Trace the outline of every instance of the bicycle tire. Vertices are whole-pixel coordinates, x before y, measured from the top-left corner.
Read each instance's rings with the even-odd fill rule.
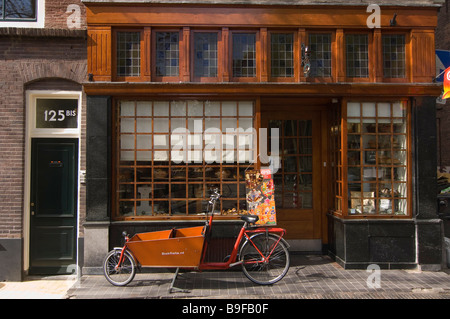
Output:
[[[124,286],[128,284],[133,280],[136,273],[136,263],[132,255],[127,251],[124,252],[122,264],[117,270],[116,265],[118,264],[121,254],[121,250],[111,250],[106,256],[103,263],[103,272],[106,278],[112,285],[119,286]]]
[[[240,259],[242,262],[242,269],[246,277],[254,283],[262,285],[268,285],[276,283],[286,275],[290,266],[290,258],[288,249],[279,236],[271,234],[258,234],[251,237],[251,241],[247,240],[242,247],[240,251]],[[271,255],[268,262],[262,262],[261,254],[256,250],[255,245],[263,254],[266,258],[274,246],[277,245]]]

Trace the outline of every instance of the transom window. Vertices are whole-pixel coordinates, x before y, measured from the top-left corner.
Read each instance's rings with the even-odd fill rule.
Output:
[[[389,78],[404,78],[406,74],[405,42],[405,35],[382,35],[383,61],[383,71],[384,77]]]
[[[271,51],[271,77],[294,77],[294,35],[291,33],[272,33],[270,41]]]
[[[12,20],[16,21],[27,20],[37,20],[37,6],[36,4],[37,0],[0,0],[0,20]]]
[[[365,78],[369,77],[368,54],[369,51],[368,46],[368,42],[369,42],[367,34],[347,34],[345,38],[346,44],[345,43],[346,51],[346,71],[348,77],[357,78]]]
[[[233,77],[256,77],[256,33],[233,33],[232,38],[232,45],[233,49],[232,58],[232,69]]]
[[[156,32],[156,62],[155,60],[156,68],[156,76],[161,77],[167,76],[170,77],[179,77],[179,32]]]
[[[254,106],[253,101],[214,101],[183,100],[179,101],[122,101],[118,104],[116,141],[118,158],[116,164],[116,196],[115,219],[165,217],[195,217],[204,213],[209,190],[217,186],[225,196],[220,201],[218,211],[222,215],[236,215],[246,209],[245,192],[245,170],[253,167],[256,138],[253,136]]]
[[[194,32],[194,77],[217,77],[218,75],[218,34],[215,32]]]
[[[309,36],[309,43],[310,53],[311,77],[331,77],[331,34],[322,34],[311,33]]]
[[[141,57],[140,54],[140,32],[117,32],[117,76],[140,76],[141,71],[140,70]]]

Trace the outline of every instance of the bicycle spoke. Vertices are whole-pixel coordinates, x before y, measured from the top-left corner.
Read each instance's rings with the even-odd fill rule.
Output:
[[[251,280],[259,284],[271,284],[280,280],[287,273],[289,266],[289,256],[286,247],[280,242],[278,237],[274,236],[258,235],[253,238],[251,242],[247,242],[243,248],[241,257],[243,262],[243,270],[245,275]]]

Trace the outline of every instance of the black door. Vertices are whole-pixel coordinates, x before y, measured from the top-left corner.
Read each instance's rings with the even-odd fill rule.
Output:
[[[77,213],[78,139],[45,139],[37,138],[32,140],[30,216],[30,274],[58,274],[73,273],[76,267]]]

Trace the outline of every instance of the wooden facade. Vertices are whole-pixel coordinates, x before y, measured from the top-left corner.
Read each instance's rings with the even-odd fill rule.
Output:
[[[434,30],[437,23],[437,7],[433,5],[417,7],[405,6],[381,6],[379,28],[371,28],[368,23],[371,13],[364,5],[273,5],[113,3],[86,1],[88,30],[88,78],[83,87],[88,97],[109,96],[111,154],[108,158],[112,173],[107,185],[113,189],[107,199],[112,208],[111,219],[119,222],[148,221],[189,221],[201,219],[200,215],[191,213],[191,202],[206,200],[207,194],[204,188],[197,199],[189,189],[198,182],[189,177],[191,166],[174,166],[169,157],[155,157],[159,152],[155,138],[163,133],[156,130],[155,123],[189,123],[194,103],[201,111],[197,114],[205,128],[213,117],[223,128],[234,116],[241,124],[246,120],[239,112],[228,116],[225,107],[231,101],[237,101],[231,107],[237,111],[250,100],[253,106],[253,129],[268,128],[280,125],[282,161],[293,160],[306,163],[307,170],[290,171],[284,165],[277,178],[280,198],[277,210],[279,225],[287,228],[289,239],[319,240],[322,244],[336,245],[336,234],[331,232],[339,225],[327,219],[352,220],[411,220],[415,215],[413,172],[417,171],[413,150],[416,143],[412,117],[417,107],[416,99],[439,96],[441,88],[432,82],[435,76]],[[215,65],[207,76],[198,73],[196,43],[198,34],[214,38]],[[307,72],[303,64],[306,46],[312,55],[320,53],[311,49],[316,44],[317,36],[325,38],[328,69],[319,74]],[[120,68],[119,38],[127,33],[136,35],[132,49],[138,60],[133,72],[126,74]],[[174,40],[176,44],[176,60],[174,72],[161,72],[159,44]],[[287,35],[289,52],[283,52],[283,72],[279,71],[274,49],[277,34]],[[242,70],[235,71],[236,38],[247,41],[252,40],[251,53],[241,54]],[[182,189],[182,195],[176,195],[168,188],[168,199],[159,197],[153,189],[164,183]],[[222,187],[243,188],[242,180],[222,177],[217,181]],[[151,130],[139,132],[138,121],[145,119],[152,122]],[[138,153],[146,151],[153,158],[146,164],[139,164]],[[168,178],[159,182],[155,176],[156,169],[169,170]],[[227,166],[217,165],[217,169],[224,167],[239,173],[245,165],[237,163]],[[138,139],[144,136],[154,139],[145,148],[138,147]],[[169,115],[155,115],[160,103],[166,103]],[[144,201],[137,188],[144,185],[152,189]],[[138,181],[138,168],[143,168],[151,182]],[[181,170],[186,186],[169,173],[175,169]],[[202,177],[198,183],[206,187],[210,182],[202,163]],[[359,53],[352,53],[351,40],[366,48]],[[121,174],[125,170],[135,173],[134,180],[124,181]],[[233,199],[238,207],[245,198],[239,189]],[[218,114],[207,113],[211,101],[217,105]],[[127,161],[122,161],[121,156],[127,152],[136,154]],[[389,53],[402,57],[401,61],[389,61]],[[122,126],[127,120],[133,120],[134,130]],[[166,214],[156,213],[167,200]],[[175,207],[175,200],[185,205],[180,213]],[[150,213],[138,213],[144,202]],[[130,58],[126,67],[131,70],[136,62]],[[150,110],[146,117],[139,113],[140,108]],[[385,48],[395,42],[395,53]],[[134,203],[133,208],[121,208],[125,203]],[[351,163],[350,152],[356,156],[356,162]],[[348,176],[356,171],[356,182]],[[126,187],[133,190],[125,191],[135,195],[123,195]],[[361,74],[362,59],[366,63]],[[396,71],[391,71],[391,65],[396,65]],[[236,219],[227,215],[221,219]],[[132,146],[124,146],[127,139]],[[323,49],[325,43],[317,42]],[[132,213],[122,214],[124,209]],[[349,72],[353,66],[356,73]]]

